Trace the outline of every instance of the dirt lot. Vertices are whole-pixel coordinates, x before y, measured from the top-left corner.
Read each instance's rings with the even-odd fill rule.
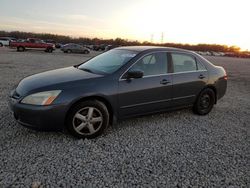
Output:
[[[95,54],[86,55],[76,54],[64,54],[59,51],[51,54],[34,51],[20,53],[4,48],[0,48],[0,165],[0,187],[16,187],[38,186],[67,187],[71,186],[98,187],[190,187],[250,187],[250,141],[249,137],[250,121],[250,59],[242,59],[222,57],[206,57],[214,64],[223,66],[227,70],[229,78],[227,94],[215,107],[209,115],[203,117],[194,115],[190,109],[127,120],[119,123],[115,127],[110,127],[104,135],[94,140],[77,140],[68,135],[61,133],[48,133],[32,131],[18,125],[10,112],[7,104],[8,92],[23,78],[32,74],[57,68],[69,66],[80,63]]]

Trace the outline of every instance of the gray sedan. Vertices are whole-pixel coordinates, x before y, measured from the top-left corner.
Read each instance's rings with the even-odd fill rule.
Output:
[[[146,47],[122,47],[111,50],[93,58],[80,65],[59,69],[30,76],[22,80],[11,94],[10,103],[11,108],[14,112],[14,116],[20,124],[30,128],[42,130],[63,130],[65,126],[71,133],[77,137],[84,138],[93,138],[103,133],[107,126],[120,120],[137,116],[177,109],[191,106],[195,114],[204,115],[209,113],[217,102],[220,99],[225,95],[227,86],[227,75],[223,67],[215,66],[201,56],[193,52],[174,48],[154,47]]]
[[[65,53],[80,53],[89,54],[90,52],[91,51],[87,48],[77,44],[69,43],[71,44],[67,44],[61,47],[61,50]]]

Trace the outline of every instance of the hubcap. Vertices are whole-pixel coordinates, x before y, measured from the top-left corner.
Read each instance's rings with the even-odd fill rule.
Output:
[[[205,109],[209,108],[210,104],[210,96],[208,94],[204,94],[201,98],[200,101],[200,105],[202,109]]]
[[[102,114],[97,108],[93,107],[86,107],[81,109],[74,115],[73,120],[73,126],[76,132],[77,132],[82,135],[91,135],[95,133],[100,129],[103,122],[103,118]]]

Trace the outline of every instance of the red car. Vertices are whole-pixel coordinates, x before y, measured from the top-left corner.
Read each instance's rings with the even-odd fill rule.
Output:
[[[50,43],[47,43],[39,39],[32,38],[28,38],[28,39],[24,41],[10,42],[10,48],[16,48],[18,52],[19,51],[22,52],[28,49],[40,49],[45,51],[46,52],[52,53],[55,48],[55,45]]]

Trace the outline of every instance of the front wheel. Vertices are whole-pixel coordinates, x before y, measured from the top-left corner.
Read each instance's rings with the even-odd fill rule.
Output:
[[[17,49],[18,52],[22,52],[26,50],[25,49],[23,46],[18,46]]]
[[[198,97],[193,107],[194,114],[195,113],[199,115],[205,115],[209,113],[212,109],[215,103],[215,93],[212,89],[208,88],[207,88],[202,91],[201,92]]]
[[[0,43],[0,47],[3,47],[3,45],[4,44]]]
[[[95,100],[90,100],[92,101],[87,101],[81,102],[79,103],[70,110],[67,120],[67,127],[70,133],[75,136],[79,138],[94,138],[102,134],[107,127],[108,127],[109,121],[109,113],[107,107],[102,102]]]

